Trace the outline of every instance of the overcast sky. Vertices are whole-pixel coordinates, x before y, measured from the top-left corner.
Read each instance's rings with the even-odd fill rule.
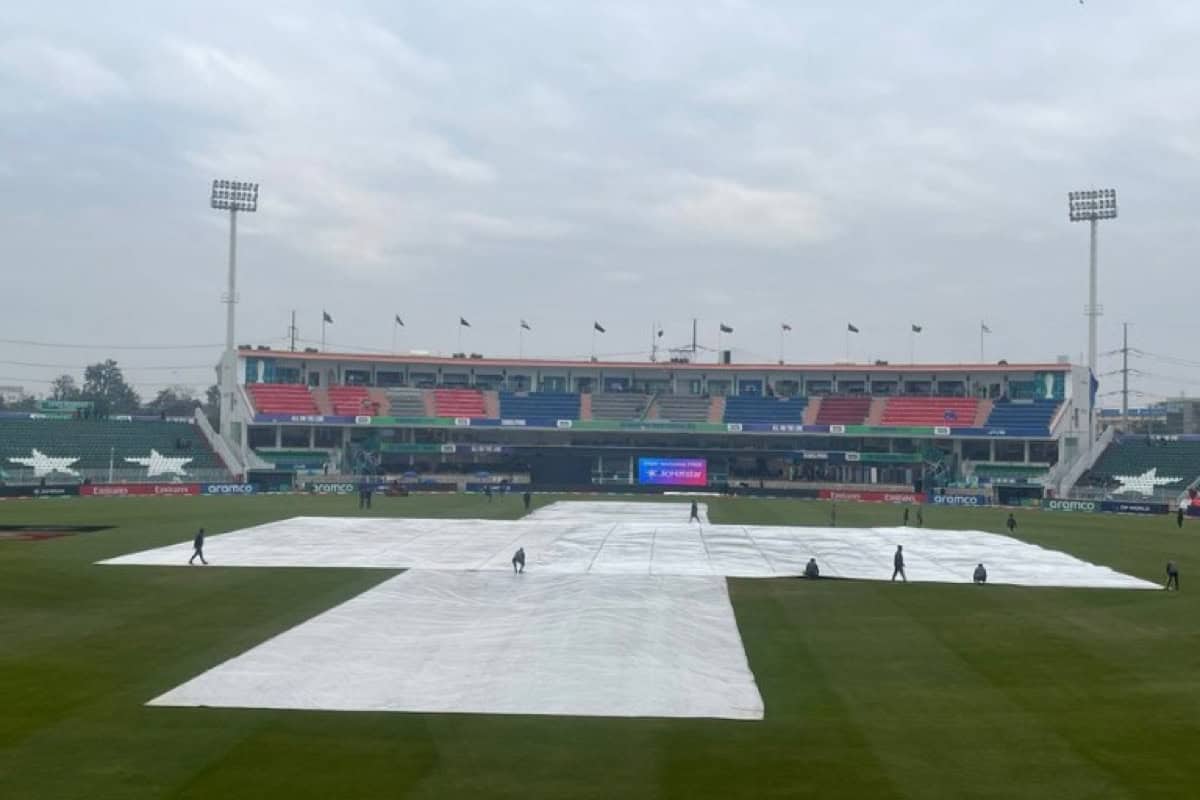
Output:
[[[1120,347],[1120,323],[1130,321],[1132,344],[1157,355],[1200,362],[1195,269],[1200,240],[1196,203],[1200,193],[1200,4],[1172,0],[961,0],[825,2],[576,2],[564,0],[289,3],[7,3],[0,7],[0,228],[4,257],[0,339],[97,346],[82,350],[0,343],[0,381],[41,393],[52,376],[106,356],[117,357],[144,394],[164,383],[209,384],[223,338],[228,218],[207,207],[214,176],[260,181],[260,212],[240,221],[238,342],[282,344],[294,308],[303,340],[319,340],[322,308],[331,313],[330,348],[391,350],[394,314],[404,317],[400,350],[454,351],[460,314],[470,321],[463,348],[501,357],[517,354],[519,319],[528,319],[527,355],[588,356],[594,319],[609,329],[596,343],[600,355],[647,358],[652,322],[662,322],[667,344],[684,344],[698,316],[701,344],[714,346],[720,321],[736,329],[723,339],[740,361],[778,359],[780,323],[789,322],[788,361],[842,360],[848,321],[859,327],[850,356],[908,361],[911,323],[925,326],[915,343],[918,361],[978,360],[980,320],[990,325],[986,358],[1043,361],[1086,352],[1087,228],[1067,221],[1067,190],[1117,187],[1122,216],[1101,229],[1101,352]],[[1157,394],[1200,393],[1200,368],[1142,357],[1135,386]],[[109,345],[209,345],[191,350],[114,350]],[[1119,377],[1102,377],[1102,392],[1118,388]]]

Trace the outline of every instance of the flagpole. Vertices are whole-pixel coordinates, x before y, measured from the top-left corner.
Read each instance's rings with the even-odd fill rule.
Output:
[[[593,362],[596,361],[596,328],[594,322],[591,334],[591,359]]]
[[[398,325],[394,319],[393,323],[392,340],[392,346],[391,350],[393,355],[395,355],[397,347],[397,343]]]
[[[915,364],[915,331],[913,331],[910,324],[910,364]]]
[[[326,349],[326,315],[324,311],[322,317],[321,338],[321,349],[323,353]]]
[[[779,364],[782,365],[784,364],[784,330],[781,324],[779,338]]]
[[[460,322],[458,326],[457,341],[458,345],[456,350],[460,353],[463,353],[462,340],[462,331],[463,329],[462,320],[460,317]]]
[[[848,326],[844,332],[845,340],[845,360],[848,364],[850,361],[850,348],[849,344],[850,340],[850,332]]]
[[[524,326],[523,324],[519,326],[519,358],[523,358],[523,344]]]
[[[985,329],[984,324],[981,320],[980,327],[980,364],[984,363],[984,333]]]

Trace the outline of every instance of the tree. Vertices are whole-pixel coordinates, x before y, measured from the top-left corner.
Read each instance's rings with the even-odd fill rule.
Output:
[[[95,404],[96,412],[101,415],[136,413],[140,406],[140,399],[135,391],[126,383],[123,374],[116,361],[108,360],[88,366],[84,374],[84,385],[82,391],[82,399],[89,400]]]
[[[217,384],[212,384],[206,391],[205,395],[204,412],[211,424],[215,427],[219,427],[220,415],[220,403],[221,399],[220,388]]]
[[[52,382],[50,399],[61,401],[76,401],[80,399],[81,395],[81,391],[76,382],[74,377],[68,374],[63,374],[57,378]]]
[[[185,386],[173,386],[162,389],[153,400],[145,407],[150,413],[176,417],[190,417],[200,403],[192,394],[191,389]]]

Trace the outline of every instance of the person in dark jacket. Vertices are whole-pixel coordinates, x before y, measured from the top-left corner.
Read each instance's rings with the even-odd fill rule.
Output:
[[[1177,510],[1176,520],[1178,528],[1182,528],[1184,520],[1185,513],[1184,509],[1181,505]]]
[[[1017,523],[1013,514],[1009,513],[1008,517],[1005,524],[1010,533],[1013,533],[1017,527]]]
[[[523,573],[525,565],[525,554],[522,546],[520,547],[513,556],[512,563],[514,570],[514,574]]]
[[[203,550],[205,539],[205,530],[201,527],[196,534],[193,542],[194,550],[193,554],[189,560],[189,565],[193,564],[195,559],[198,557],[203,565],[208,565],[204,557]]]
[[[902,526],[908,526],[909,522],[910,515],[910,511],[909,507],[905,506],[903,510],[903,517]]]
[[[819,568],[815,559],[811,557],[805,568],[804,575],[806,578],[813,579],[819,578],[820,576]]]
[[[531,492],[527,490],[523,493],[522,498],[525,512],[529,512],[531,505]]]
[[[1167,561],[1166,570],[1168,579],[1165,588],[1166,590],[1170,590],[1173,586],[1177,592],[1179,589],[1179,577],[1178,568],[1174,561]]]
[[[898,545],[894,555],[894,571],[891,579],[893,582],[898,574],[903,582],[907,582],[905,571],[905,564],[902,545]]]
[[[698,503],[695,501],[691,501],[690,514],[689,522],[696,521],[694,522],[699,522],[700,520],[698,512]]]
[[[923,527],[924,522],[923,513],[923,507],[918,504],[916,518],[916,523],[918,527]]]
[[[979,563],[974,571],[973,578],[973,582],[976,584],[984,584],[987,580],[987,572],[982,563]]]

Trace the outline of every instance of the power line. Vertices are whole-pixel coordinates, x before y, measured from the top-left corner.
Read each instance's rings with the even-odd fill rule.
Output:
[[[214,364],[205,364],[201,365],[155,365],[151,366],[119,365],[123,372],[132,371],[167,371],[197,369],[206,369],[210,370],[214,368]],[[39,368],[68,369],[76,369],[83,370],[92,365],[28,362],[0,360],[0,365]]]
[[[71,349],[106,350],[154,350],[159,351],[203,349],[218,349],[222,346],[218,344],[155,345],[120,345],[91,343],[87,344],[45,342],[30,340],[8,339],[0,339],[0,344],[7,344],[34,347]]]

